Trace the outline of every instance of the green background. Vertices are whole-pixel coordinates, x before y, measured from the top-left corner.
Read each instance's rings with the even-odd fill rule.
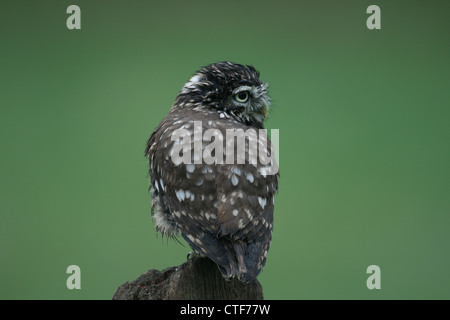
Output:
[[[117,287],[152,268],[161,269],[183,263],[190,247],[157,237],[150,216],[150,196],[144,147],[150,134],[169,109],[182,86],[199,67],[222,60],[254,65],[269,84],[274,106],[266,126],[280,131],[280,192],[277,197],[273,240],[266,267],[260,278],[266,299],[450,299],[450,156],[449,1],[154,1],[11,1],[2,1],[0,16],[0,299],[110,299]],[[81,30],[66,29],[66,8],[72,3],[81,7]],[[81,267],[81,290],[66,289],[66,268],[73,263]],[[372,3],[381,6],[381,30],[366,29],[367,9]],[[373,264],[381,267],[381,290],[368,290],[366,268]]]

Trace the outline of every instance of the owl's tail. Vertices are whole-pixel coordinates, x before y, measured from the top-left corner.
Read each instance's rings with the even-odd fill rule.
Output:
[[[250,283],[254,281],[263,269],[266,260],[265,253],[269,246],[264,241],[256,242],[247,242],[243,240],[236,240],[226,236],[218,238],[215,235],[204,233],[201,246],[187,237],[185,237],[186,240],[194,250],[203,254],[215,262],[224,278],[230,278],[237,277],[241,282]]]
[[[241,282],[250,283],[256,280],[257,277],[263,269],[266,260],[264,252],[264,243],[260,242],[252,242],[248,243],[241,240],[224,240],[227,242],[224,247],[227,253],[228,263],[227,265],[218,265],[224,277],[237,277]]]

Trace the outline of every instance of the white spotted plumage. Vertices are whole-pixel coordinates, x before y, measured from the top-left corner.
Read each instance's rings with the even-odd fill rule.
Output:
[[[225,139],[227,131],[239,129],[249,133],[245,143],[245,159],[249,159],[258,154],[249,143],[259,138],[257,129],[262,129],[270,99],[267,95],[267,85],[259,81],[259,73],[252,67],[225,62],[221,62],[203,68],[189,79],[181,90],[168,114],[161,122],[151,136],[147,144],[146,154],[149,158],[150,177],[152,188],[152,214],[157,230],[163,234],[170,237],[181,234],[193,249],[205,255],[215,262],[224,277],[236,277],[245,283],[254,281],[265,265],[267,253],[272,239],[274,196],[278,189],[278,174],[270,172],[266,165],[255,162],[242,163],[235,160],[231,165],[225,161],[226,150],[235,146]],[[203,153],[193,153],[189,163],[182,165],[173,161],[180,147],[179,140],[172,141],[172,133],[178,129],[186,130],[191,138],[191,147],[200,142],[202,152],[213,140],[224,145],[224,162],[207,163],[202,159]],[[193,135],[194,121],[201,121],[204,132],[208,131],[215,139],[202,139]],[[246,105],[240,104],[234,100],[233,93],[248,90],[250,99]],[[266,135],[262,139],[269,141]]]

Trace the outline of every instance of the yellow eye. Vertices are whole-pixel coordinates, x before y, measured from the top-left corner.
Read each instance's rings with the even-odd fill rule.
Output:
[[[234,95],[234,98],[237,102],[242,103],[246,103],[248,101],[249,97],[249,92],[247,91],[242,91]]]

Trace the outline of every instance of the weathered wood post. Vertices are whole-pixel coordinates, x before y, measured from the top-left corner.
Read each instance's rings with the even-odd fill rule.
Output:
[[[237,279],[225,280],[220,273],[215,263],[206,257],[194,256],[178,267],[171,267],[161,271],[152,269],[131,282],[127,282],[117,288],[113,296],[113,300],[263,300],[263,290],[261,285],[257,280],[249,285],[241,282]]]

